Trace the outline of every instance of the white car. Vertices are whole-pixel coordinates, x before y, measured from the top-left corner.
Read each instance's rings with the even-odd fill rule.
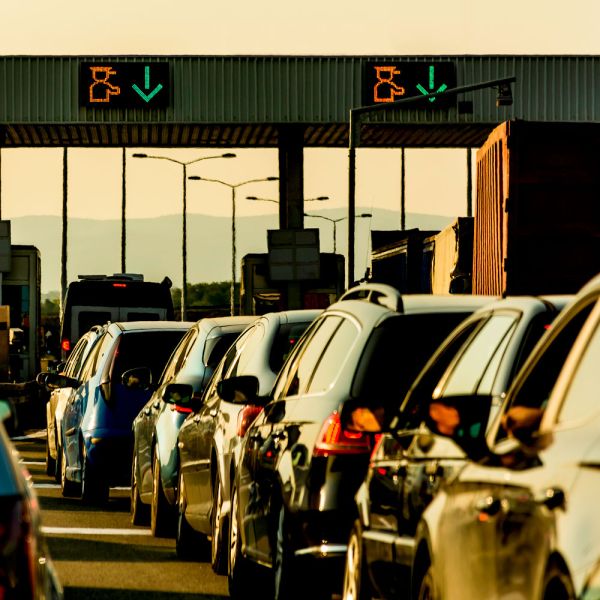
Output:
[[[413,566],[413,598],[460,599],[569,600],[589,595],[597,576],[596,569],[600,556],[600,516],[597,505],[600,494],[600,328],[600,279],[600,275],[589,283],[563,311],[537,345],[510,387],[498,419],[486,438],[477,434],[477,425],[486,415],[476,406],[475,397],[444,398],[443,403],[433,400],[424,409],[425,421],[432,430],[457,442],[473,460],[428,506],[418,527]]]

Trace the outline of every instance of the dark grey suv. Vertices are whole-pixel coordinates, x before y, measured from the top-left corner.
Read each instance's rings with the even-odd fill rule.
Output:
[[[240,463],[232,493],[229,572],[230,593],[234,598],[250,597],[252,565],[260,564],[271,568],[272,589],[264,596],[279,599],[330,597],[332,592],[341,590],[344,560],[350,529],[356,517],[354,495],[366,474],[371,448],[371,436],[343,431],[340,422],[340,413],[345,404],[357,401],[369,405],[385,420],[386,407],[397,407],[416,375],[439,344],[459,322],[489,301],[490,297],[413,295],[403,296],[390,286],[370,284],[350,290],[335,304],[326,309],[305,333],[284,365],[263,410],[245,435],[240,451]],[[325,577],[305,576],[308,566],[323,566],[327,569]],[[247,395],[249,389],[245,380],[243,392]]]

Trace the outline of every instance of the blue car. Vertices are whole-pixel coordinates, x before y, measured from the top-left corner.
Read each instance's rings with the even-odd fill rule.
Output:
[[[230,346],[240,334],[256,317],[252,316],[229,316],[201,319],[193,325],[174,351],[166,366],[157,388],[135,419],[133,425],[134,440],[131,479],[131,522],[135,525],[146,525],[149,520],[153,535],[160,536],[173,533],[176,510],[176,486],[178,478],[178,467],[177,436],[182,423],[192,409],[180,401],[174,402],[170,392],[176,384],[186,384],[192,386],[194,394],[199,397],[208,383],[215,369]]]
[[[157,381],[169,357],[192,323],[180,322],[139,321],[139,322],[111,323],[86,360],[80,378],[75,379],[60,375],[49,375],[46,383],[51,386],[77,388],[65,407],[61,437],[61,487],[64,496],[81,496],[85,502],[103,502],[108,499],[110,487],[130,484],[133,435],[132,422],[155,389],[153,382]]]

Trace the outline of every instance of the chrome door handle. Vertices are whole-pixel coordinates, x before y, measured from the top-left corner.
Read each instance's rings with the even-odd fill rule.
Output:
[[[212,409],[209,411],[209,415],[214,418],[218,416],[218,414],[219,414],[217,409]]]

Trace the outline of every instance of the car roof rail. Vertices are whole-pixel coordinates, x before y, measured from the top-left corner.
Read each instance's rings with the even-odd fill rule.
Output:
[[[367,283],[352,288],[343,294],[338,301],[357,300],[361,300],[377,304],[398,312],[403,312],[403,307],[402,296],[400,292],[391,286],[385,284]]]

